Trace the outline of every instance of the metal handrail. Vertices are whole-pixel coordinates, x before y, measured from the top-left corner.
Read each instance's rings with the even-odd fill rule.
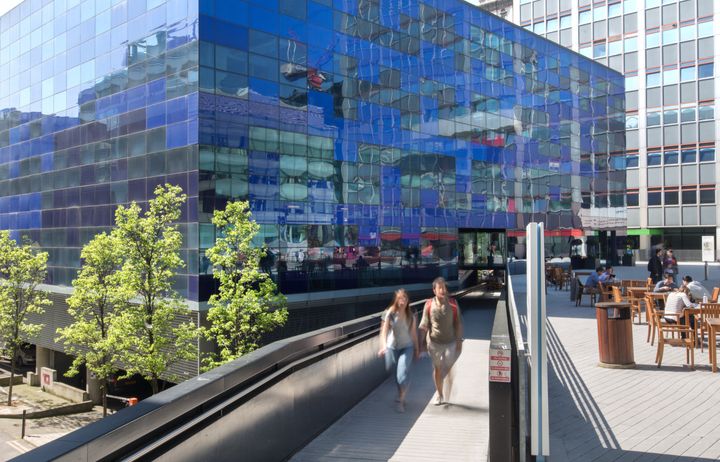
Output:
[[[529,435],[528,426],[529,421],[528,414],[529,410],[528,403],[528,397],[529,393],[528,380],[530,364],[530,356],[524,341],[512,283],[512,277],[508,267],[507,280],[507,291],[509,316],[513,332],[514,347],[517,353],[518,367],[518,430],[519,458],[520,462],[525,462],[527,457],[527,440]]]

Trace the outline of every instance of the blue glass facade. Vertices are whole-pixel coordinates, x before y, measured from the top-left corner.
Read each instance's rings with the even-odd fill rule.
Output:
[[[28,0],[0,20],[0,173],[0,228],[30,235],[51,252],[51,283],[68,285],[79,263],[79,249],[93,234],[111,225],[115,204],[148,199],[155,185],[167,181],[181,185],[191,198],[182,217],[187,267],[177,286],[191,300],[204,300],[212,285],[205,250],[214,243],[211,213],[231,199],[248,199],[261,229],[260,239],[273,253],[262,264],[275,275],[285,293],[427,282],[429,275],[457,275],[458,228],[521,230],[528,221],[544,221],[553,236],[567,237],[592,227],[618,226],[624,216],[624,83],[621,75],[459,0],[436,1],[280,0],[251,1],[169,0]]]

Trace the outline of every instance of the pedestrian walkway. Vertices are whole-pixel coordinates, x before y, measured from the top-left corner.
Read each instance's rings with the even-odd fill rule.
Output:
[[[448,399],[449,405],[433,406],[434,386],[432,382],[430,361],[427,357],[416,362],[412,373],[405,414],[395,411],[396,386],[391,377],[327,430],[291,459],[295,462],[312,461],[486,461],[488,441],[488,378],[487,367],[489,342],[495,310],[486,301],[482,302],[465,297],[460,301],[465,323],[465,340],[462,353],[455,367],[456,371],[452,392]]]
[[[18,384],[13,387],[13,400],[15,404],[11,409],[0,405],[0,461],[10,459],[62,436],[86,425],[102,418],[102,407],[96,406],[92,411],[51,417],[26,419],[26,427],[25,438],[21,440],[21,419],[2,418],[2,414],[12,413],[16,414],[25,409],[29,411],[43,410],[69,404],[67,400],[42,391],[37,387],[31,387],[26,384]],[[0,387],[0,397],[6,401],[7,392],[5,387]]]
[[[717,461],[720,457],[720,374],[712,374],[708,365],[707,352],[696,351],[696,371],[686,366],[684,349],[666,347],[662,367],[657,369],[654,360],[657,347],[645,342],[647,331],[646,323],[633,325],[635,369],[608,369],[598,367],[598,344],[595,310],[587,305],[576,308],[566,292],[549,288],[547,294],[547,332],[550,369],[549,377],[550,427],[551,436],[550,449],[553,461]],[[513,277],[519,311],[525,310],[525,283],[523,275]],[[621,278],[636,278],[645,276],[644,268],[616,268]],[[681,274],[690,274],[701,280],[702,266],[695,265],[681,270]]]

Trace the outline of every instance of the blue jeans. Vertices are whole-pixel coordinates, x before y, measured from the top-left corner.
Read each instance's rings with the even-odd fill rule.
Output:
[[[396,366],[396,384],[403,389],[407,387],[409,380],[409,373],[413,359],[414,347],[415,346],[411,345],[407,347],[398,349],[392,348],[387,348],[385,356],[387,371]]]

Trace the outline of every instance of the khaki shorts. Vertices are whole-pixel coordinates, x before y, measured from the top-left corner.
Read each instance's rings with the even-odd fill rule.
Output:
[[[440,344],[432,342],[428,342],[428,353],[432,361],[434,367],[447,371],[449,371],[457,360],[458,356],[456,349],[456,342],[452,342],[447,344]]]

